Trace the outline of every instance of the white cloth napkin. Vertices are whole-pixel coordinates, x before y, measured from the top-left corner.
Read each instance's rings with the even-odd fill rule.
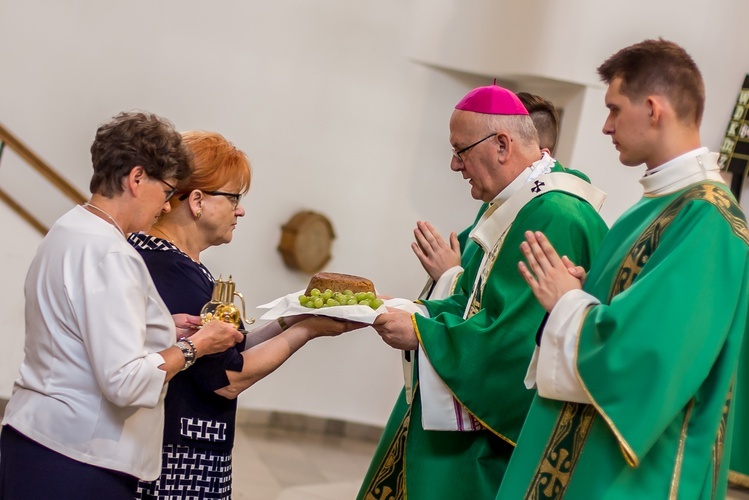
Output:
[[[303,306],[299,303],[299,296],[305,293],[305,289],[286,295],[270,302],[256,307],[269,310],[260,317],[261,320],[274,320],[280,317],[292,316],[304,314],[320,315],[325,316],[368,324],[372,324],[378,315],[387,311],[386,307],[389,301],[385,301],[376,311],[369,306],[357,305],[350,305],[326,307],[316,309]]]

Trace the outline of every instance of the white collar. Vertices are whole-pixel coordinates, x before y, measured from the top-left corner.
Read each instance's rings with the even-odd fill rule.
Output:
[[[723,182],[718,164],[718,153],[710,153],[707,148],[702,147],[679,156],[648,172],[639,181],[643,185],[646,196],[652,196],[670,194],[699,181],[709,180],[716,182]]]
[[[701,147],[683,154],[664,163],[659,166],[652,169],[646,171],[644,175],[646,177],[671,167],[675,165],[684,160],[704,154],[709,152],[708,147]]]
[[[541,158],[533,163],[525,169],[507,186],[490,202],[490,206],[495,208],[500,206],[510,198],[514,194],[526,183],[531,181],[545,174],[549,173],[556,163],[556,160],[544,152]]]
[[[492,202],[475,226],[469,236],[487,251],[491,249],[489,245],[493,245],[513,221],[517,213],[528,200],[524,196],[528,189],[522,190],[524,186],[543,175],[551,172],[552,167],[556,164],[556,160],[544,153],[540,159],[522,171]],[[541,189],[531,192],[541,193]]]

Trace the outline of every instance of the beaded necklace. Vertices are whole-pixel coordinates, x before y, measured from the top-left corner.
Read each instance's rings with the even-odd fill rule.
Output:
[[[96,210],[106,216],[109,220],[119,231],[123,236],[127,237],[125,233],[119,225],[112,216],[102,209],[86,201],[82,206]]]

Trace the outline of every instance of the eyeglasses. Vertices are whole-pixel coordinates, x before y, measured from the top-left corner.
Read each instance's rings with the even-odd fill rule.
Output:
[[[242,193],[231,193],[219,191],[200,191],[204,193],[204,194],[214,196],[225,196],[229,200],[232,205],[233,210],[236,210],[239,204],[242,197]],[[178,198],[181,201],[183,201],[189,197],[190,193],[189,192],[182,195]]]
[[[169,191],[165,191],[165,197],[166,195],[165,203],[170,200],[177,191],[177,187],[174,186],[162,179],[157,179],[169,188]]]
[[[482,142],[495,136],[498,133],[494,132],[493,133],[466,147],[456,151],[453,147],[452,154],[456,159],[462,163],[464,159],[461,155],[465,153]]]

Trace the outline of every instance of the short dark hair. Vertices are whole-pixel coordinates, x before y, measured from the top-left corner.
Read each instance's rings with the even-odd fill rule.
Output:
[[[121,112],[111,120],[98,128],[91,150],[91,154],[94,173],[90,182],[90,191],[110,198],[123,192],[122,181],[134,167],[141,166],[149,176],[158,179],[175,178],[178,182],[188,177],[192,170],[192,155],[188,148],[183,144],[181,135],[170,121],[151,113],[139,111]]]
[[[559,126],[559,115],[553,103],[537,95],[524,92],[519,92],[516,94],[528,112],[538,132],[540,148],[549,150],[553,156],[557,142]]]
[[[610,84],[616,78],[621,78],[621,93],[631,99],[641,99],[651,94],[665,96],[674,108],[678,119],[700,125],[704,109],[705,93],[703,78],[698,67],[690,55],[680,46],[673,42],[660,38],[646,40],[622,49],[607,59],[597,70],[600,77],[606,84]]]

